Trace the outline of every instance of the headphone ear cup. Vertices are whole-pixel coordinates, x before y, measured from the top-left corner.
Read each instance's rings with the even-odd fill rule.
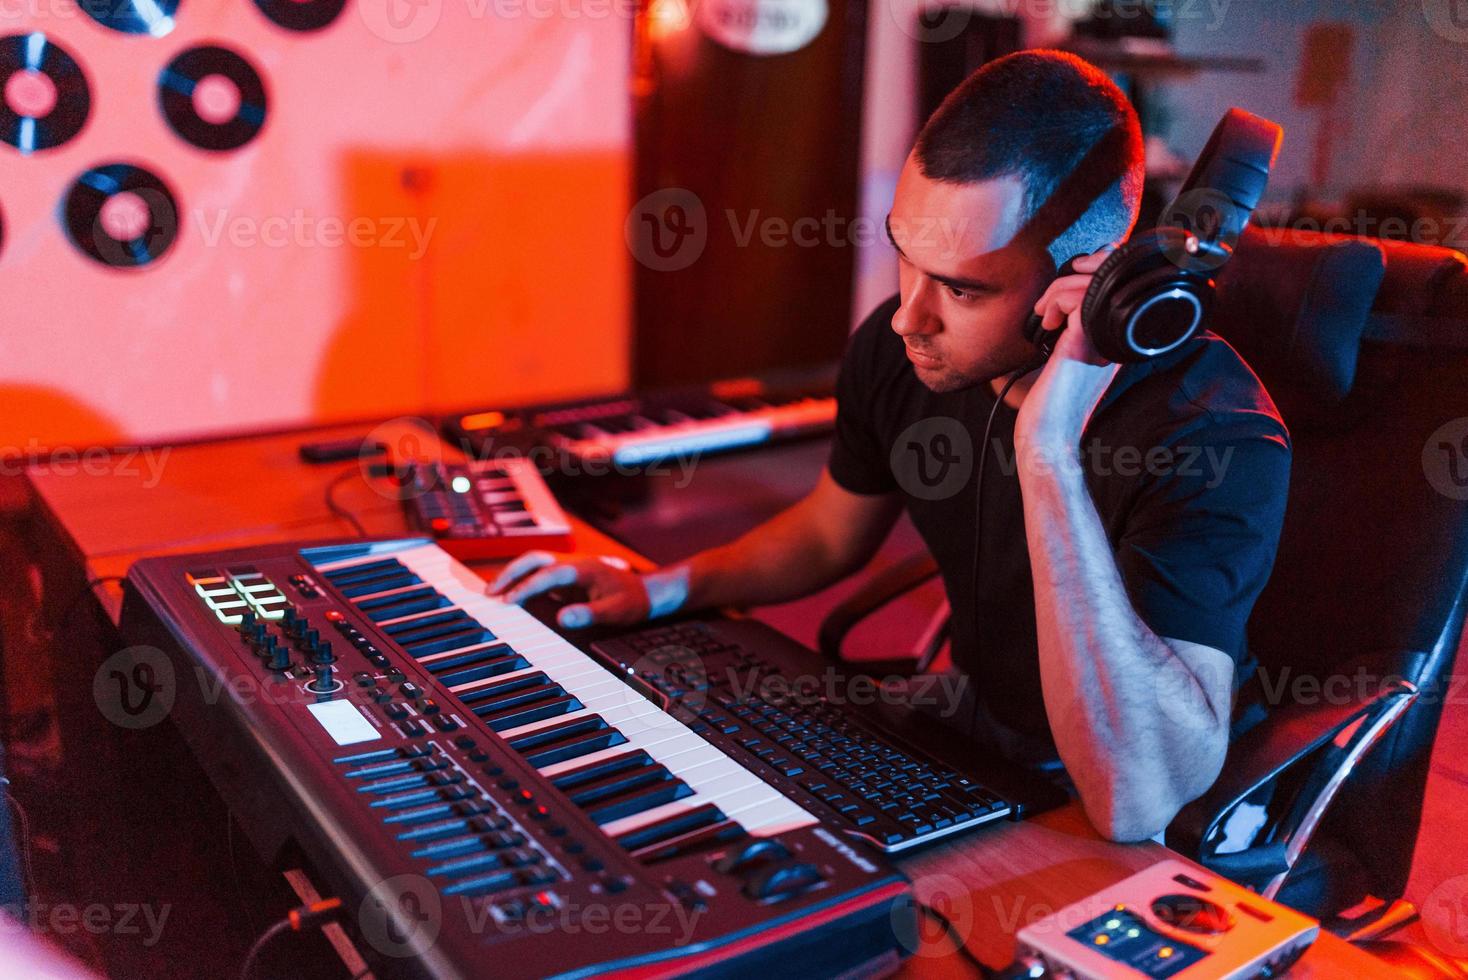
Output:
[[[1189,234],[1179,229],[1161,228],[1142,234],[1109,257],[1097,271],[1082,303],[1082,319],[1093,346],[1108,360],[1121,363],[1142,361],[1175,348],[1194,335],[1203,322],[1211,304],[1213,284],[1205,269],[1184,268],[1190,254],[1186,249]]]

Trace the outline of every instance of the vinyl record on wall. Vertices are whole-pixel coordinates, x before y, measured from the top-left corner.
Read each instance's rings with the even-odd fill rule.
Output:
[[[292,31],[309,32],[321,29],[333,22],[344,8],[346,0],[253,0],[264,15],[277,25]]]
[[[102,264],[118,268],[133,268],[149,264],[160,258],[174,244],[179,228],[179,212],[174,194],[159,177],[139,166],[121,162],[98,166],[81,174],[71,186],[63,203],[61,218],[68,237],[82,253]]]
[[[206,150],[221,151],[236,149],[253,139],[264,125],[267,109],[266,90],[259,74],[244,57],[224,47],[207,45],[186,49],[164,68],[159,79],[159,101],[165,118],[176,134],[193,145]]]
[[[90,0],[77,5],[101,25],[121,33],[146,35],[157,38],[167,36],[176,26],[175,14],[179,5],[179,0]]]
[[[73,138],[86,122],[90,108],[90,92],[84,73],[72,56],[40,32],[23,35],[12,35],[0,38],[0,77],[3,81],[3,93],[0,97],[0,138],[25,154],[58,146]]]

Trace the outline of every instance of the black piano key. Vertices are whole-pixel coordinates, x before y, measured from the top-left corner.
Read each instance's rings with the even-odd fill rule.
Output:
[[[441,653],[489,642],[495,639],[494,633],[481,627],[474,627],[469,629],[432,639],[411,643],[403,642],[402,647],[415,657],[421,657],[437,653]]]
[[[452,608],[441,612],[407,621],[396,623],[383,627],[384,632],[395,637],[425,629],[446,624],[469,622],[471,618],[462,609]]]
[[[518,751],[524,752],[551,743],[562,741],[568,738],[609,729],[607,722],[600,715],[590,715],[545,727],[518,737],[509,742],[510,746]]]
[[[448,670],[437,663],[425,664],[432,673],[436,674],[443,685],[450,688],[523,669],[529,666],[528,661],[523,657],[510,651],[507,646],[500,644],[481,649],[492,654],[475,661],[469,665],[458,669]]]
[[[459,692],[459,699],[466,704],[472,704],[477,702],[502,696],[529,688],[544,687],[550,684],[549,676],[540,671],[532,672],[507,679],[469,691]]]
[[[681,856],[722,847],[748,836],[747,831],[739,824],[731,820],[716,824],[658,844],[652,844],[631,852],[634,857],[646,865]]]
[[[336,586],[338,590],[345,598],[354,599],[413,585],[420,584],[422,580],[410,572],[406,571],[386,578],[374,579],[347,585]]]
[[[627,738],[615,729],[608,728],[604,731],[589,733],[549,745],[526,753],[525,757],[531,765],[540,768],[586,755],[627,742]]]
[[[716,804],[709,803],[691,810],[674,815],[617,837],[617,843],[628,850],[636,851],[709,826],[726,822],[728,818]]]
[[[565,695],[565,691],[560,685],[553,683],[545,683],[527,687],[495,697],[466,703],[475,714],[481,715],[496,714],[508,709],[536,703]]]
[[[389,558],[332,570],[322,573],[328,580],[334,583],[348,582],[363,577],[373,577],[387,571],[400,570],[406,570],[404,566],[396,559]]]
[[[693,790],[679,779],[670,780],[605,800],[586,808],[587,815],[597,824],[606,824],[693,795]]]
[[[499,732],[582,709],[584,705],[574,696],[569,695],[553,700],[513,709],[493,715],[481,715],[483,722],[493,730]]]
[[[507,655],[514,655],[514,651],[506,644],[500,643],[492,646],[457,654],[438,656],[424,661],[424,666],[435,674],[497,658]]]
[[[621,771],[582,785],[567,793],[568,798],[579,806],[585,807],[602,800],[623,795],[631,791],[673,779],[671,772],[657,762],[646,766]]]
[[[561,773],[551,778],[551,782],[556,788],[566,791],[581,784],[627,768],[639,767],[652,763],[652,758],[646,751],[639,749],[616,756],[599,760]]]
[[[428,589],[415,589],[405,593],[399,593],[392,596],[375,598],[359,604],[374,622],[384,622],[447,606],[450,600],[430,588]]]

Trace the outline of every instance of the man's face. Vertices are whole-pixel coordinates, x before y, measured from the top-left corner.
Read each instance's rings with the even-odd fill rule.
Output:
[[[952,391],[982,383],[1019,369],[1035,357],[1034,348],[1023,338],[1023,324],[1055,271],[1045,251],[1008,247],[1023,224],[1024,186],[1018,178],[1006,177],[965,185],[936,182],[924,176],[914,156],[910,154],[900,175],[887,226],[899,255],[900,307],[891,320],[894,331],[903,339],[918,379],[935,392]]]

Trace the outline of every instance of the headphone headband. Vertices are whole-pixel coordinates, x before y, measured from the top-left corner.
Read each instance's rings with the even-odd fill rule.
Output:
[[[1279,154],[1284,134],[1282,127],[1266,119],[1236,107],[1230,109],[1216,127],[1181,188],[1179,197],[1198,189],[1214,190],[1224,195],[1245,214],[1251,214],[1257,206],[1266,188],[1272,168]]]

